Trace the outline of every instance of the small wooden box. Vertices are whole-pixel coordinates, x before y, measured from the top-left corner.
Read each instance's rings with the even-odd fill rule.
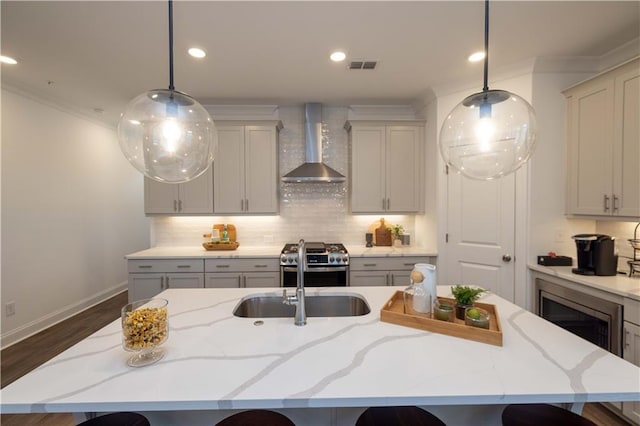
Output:
[[[490,313],[490,320],[489,329],[485,329],[466,325],[463,320],[455,318],[453,322],[443,321],[431,318],[427,315],[417,315],[405,314],[404,306],[403,291],[396,291],[393,296],[389,299],[381,309],[380,315],[382,321],[404,326],[420,329],[461,338],[499,346],[502,346],[502,332],[498,313],[496,305],[477,302],[473,305],[486,310]],[[455,303],[454,299],[438,297],[439,300]]]

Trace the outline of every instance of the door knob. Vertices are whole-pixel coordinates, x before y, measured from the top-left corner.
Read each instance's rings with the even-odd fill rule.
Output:
[[[511,261],[512,259],[511,255],[507,254],[505,254],[502,256],[502,260],[507,263]]]

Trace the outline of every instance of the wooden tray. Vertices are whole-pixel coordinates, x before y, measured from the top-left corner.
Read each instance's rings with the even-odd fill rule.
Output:
[[[202,244],[204,248],[208,251],[221,250],[236,250],[239,246],[240,244],[238,242],[234,241],[235,242],[223,243],[216,243],[206,242]]]
[[[486,310],[490,313],[490,329],[484,329],[465,325],[464,321],[454,318],[454,322],[448,322],[430,318],[426,315],[412,315],[404,313],[404,308],[403,291],[396,291],[394,294],[381,309],[380,314],[382,321],[452,336],[494,345],[498,346],[502,346],[502,332],[498,313],[496,305],[477,302],[473,305]],[[439,300],[455,303],[454,299],[438,297]]]

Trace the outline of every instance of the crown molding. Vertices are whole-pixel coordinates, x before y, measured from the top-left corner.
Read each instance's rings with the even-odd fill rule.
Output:
[[[421,119],[417,115],[413,105],[349,105],[347,115],[347,120],[412,120]]]
[[[279,109],[278,105],[202,105],[209,113],[214,121],[253,120],[279,120]]]

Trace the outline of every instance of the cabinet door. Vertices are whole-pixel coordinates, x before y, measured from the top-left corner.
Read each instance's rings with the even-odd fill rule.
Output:
[[[260,272],[258,273],[247,273],[243,274],[244,281],[243,286],[249,288],[257,288],[276,287],[280,287],[280,279],[279,272]]]
[[[635,365],[640,366],[640,327],[632,323],[625,321],[624,324],[624,341],[625,345],[623,349],[623,358]],[[625,416],[633,420],[636,424],[640,424],[640,402],[636,401],[622,403],[623,413]]]
[[[421,128],[413,126],[389,126],[386,130],[386,182],[387,212],[402,213],[416,212],[420,210],[420,204],[421,172],[420,168],[421,152]]]
[[[205,276],[205,288],[238,288],[242,286],[242,275],[239,273],[206,273]]]
[[[164,274],[160,273],[152,273],[148,274],[129,274],[128,279],[128,296],[129,302],[151,298],[155,296],[164,290]]]
[[[389,279],[387,271],[350,271],[350,286],[387,286],[389,283]]]
[[[179,185],[180,197],[178,207],[179,213],[187,214],[206,213],[213,213],[213,172],[211,166],[204,174],[193,180]]]
[[[249,213],[277,213],[279,204],[278,192],[279,182],[278,178],[277,145],[276,128],[267,126],[245,126],[245,201],[244,212]]]
[[[178,212],[179,190],[180,185],[163,183],[144,177],[144,198],[145,214],[174,214]]]
[[[364,126],[360,127],[353,127],[351,133],[351,211],[355,213],[375,213],[385,211],[387,203],[385,185],[385,126]]]
[[[215,213],[242,213],[244,207],[245,193],[245,172],[244,159],[245,155],[244,132],[244,126],[221,126],[217,128],[218,140],[218,147],[214,163],[214,209]]]
[[[390,271],[389,275],[390,277],[390,281],[389,285],[393,286],[397,286],[408,287],[410,284],[410,277],[411,271]]]
[[[573,92],[568,105],[569,132],[568,137],[568,158],[569,166],[568,199],[567,213],[579,214],[610,215],[612,211],[612,151],[613,123],[613,94],[614,90],[613,79],[599,79],[588,83]]]
[[[640,117],[640,73],[637,60],[633,69],[615,79],[615,107],[614,114],[615,118],[614,139],[614,161],[613,165],[614,171],[613,193],[615,204],[613,214],[621,216],[640,216],[640,121],[637,117]]]
[[[204,288],[204,274],[200,273],[167,273],[166,276],[165,288]]]

